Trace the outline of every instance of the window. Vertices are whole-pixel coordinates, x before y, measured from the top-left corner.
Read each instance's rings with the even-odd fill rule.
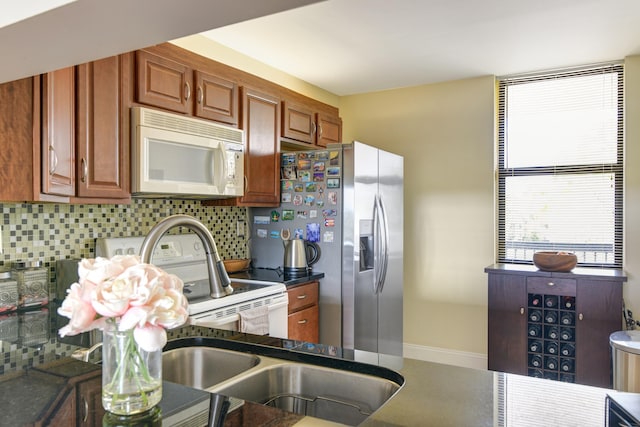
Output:
[[[530,263],[534,252],[539,250],[568,251],[577,253],[579,266],[622,267],[623,181],[623,69],[621,64],[606,65],[549,74],[499,78],[498,229],[498,258],[499,262]]]

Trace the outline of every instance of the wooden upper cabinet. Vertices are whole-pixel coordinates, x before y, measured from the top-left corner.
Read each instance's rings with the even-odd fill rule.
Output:
[[[234,82],[200,71],[195,71],[194,74],[196,90],[195,106],[195,115],[199,117],[216,121],[237,127],[238,123],[238,108],[239,94],[238,85]]]
[[[145,104],[172,111],[215,121],[235,127],[238,127],[239,95],[238,84],[232,81],[167,58],[144,51],[136,51],[137,82],[136,101]]]
[[[242,112],[243,128],[245,132],[245,195],[240,199],[241,204],[248,206],[277,206],[280,202],[280,146],[279,142],[280,130],[280,101],[278,97],[249,88],[243,87],[241,91],[242,99]]]
[[[191,69],[185,65],[144,51],[136,51],[137,84],[136,100],[141,103],[181,113],[192,114],[193,103],[192,99],[193,93],[192,82],[193,78]]]
[[[342,143],[342,120],[338,117],[322,113],[317,113],[317,137],[316,144],[321,147],[327,147],[328,144],[335,143]]]
[[[316,130],[315,115],[314,111],[302,105],[285,100],[282,104],[283,106],[283,123],[282,136],[310,144],[314,144]]]
[[[74,66],[42,75],[42,96],[41,127],[42,192],[46,194],[65,196],[75,196],[75,77]]]
[[[124,54],[77,66],[77,157],[76,162],[77,184],[77,197],[130,198],[129,179],[129,110],[126,105],[128,75],[130,68],[131,56]]]
[[[283,127],[282,134],[283,138],[292,140],[319,147],[326,147],[331,143],[340,143],[341,139],[342,123],[340,117],[321,112],[319,112],[310,105],[283,100]]]

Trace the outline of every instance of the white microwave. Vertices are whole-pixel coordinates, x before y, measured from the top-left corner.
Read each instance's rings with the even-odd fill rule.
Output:
[[[137,197],[166,197],[190,199],[207,199],[238,197],[244,195],[244,134],[242,130],[221,125],[211,122],[142,107],[132,107],[131,112],[131,146],[132,196]]]

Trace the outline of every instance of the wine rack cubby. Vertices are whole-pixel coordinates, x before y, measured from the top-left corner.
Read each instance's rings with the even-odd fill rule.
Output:
[[[528,375],[530,376],[575,383],[576,351],[576,312],[575,308],[576,300],[575,296],[552,295],[529,293],[528,298],[527,323],[527,357]]]

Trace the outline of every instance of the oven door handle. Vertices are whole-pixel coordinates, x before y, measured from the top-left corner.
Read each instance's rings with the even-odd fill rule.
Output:
[[[241,317],[237,313],[215,319],[208,320],[210,316],[206,313],[201,313],[200,315],[192,316],[190,319],[190,325],[197,326],[217,327],[231,323],[239,321]],[[288,306],[288,299],[286,293],[284,298],[280,301],[274,303],[267,306],[270,312],[277,309]]]

